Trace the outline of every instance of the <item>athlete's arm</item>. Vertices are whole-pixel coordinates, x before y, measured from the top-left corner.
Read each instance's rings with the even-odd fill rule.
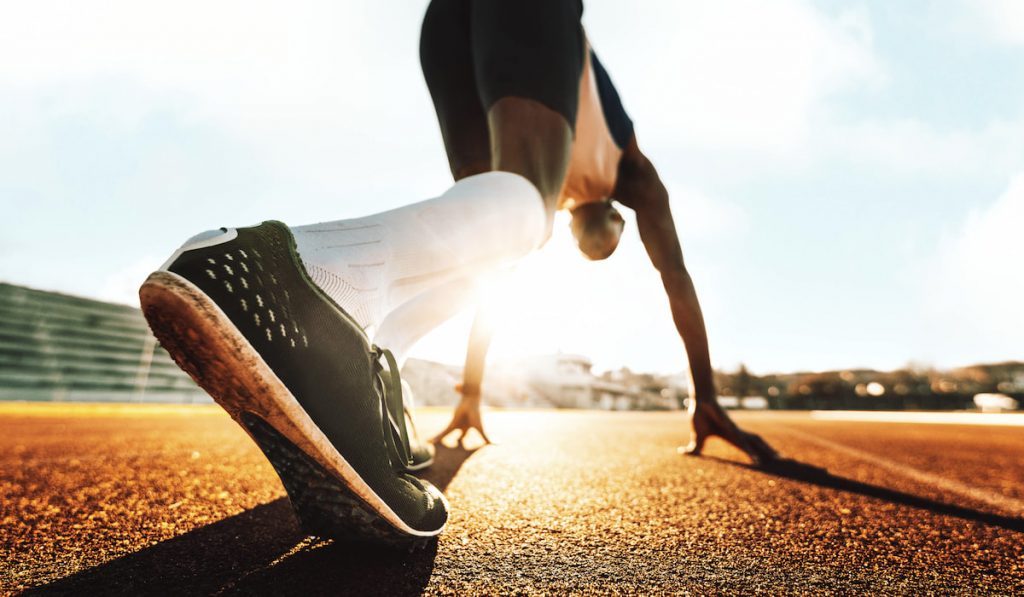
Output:
[[[487,322],[487,318],[482,306],[477,312],[471,329],[462,382],[456,388],[461,394],[460,402],[456,407],[451,421],[444,431],[437,435],[433,441],[441,441],[453,431],[461,431],[458,441],[460,445],[469,429],[476,429],[487,444],[492,442],[484,430],[480,411],[481,399],[481,388],[487,354],[493,334],[493,327]]]
[[[669,206],[668,194],[651,162],[640,152],[634,137],[623,151],[614,196],[620,203],[635,210],[640,236],[653,265],[659,272],[668,297],[674,322],[684,343],[691,372],[692,395],[689,407],[693,431],[686,453],[699,455],[708,436],[717,435],[744,451],[758,464],[775,457],[775,451],[758,436],[739,429],[717,403],[705,324],[693,282],[687,270]]]

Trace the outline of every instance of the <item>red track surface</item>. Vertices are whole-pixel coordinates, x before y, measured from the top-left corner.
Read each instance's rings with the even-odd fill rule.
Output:
[[[442,449],[435,469],[425,476],[446,490],[454,512],[449,527],[436,544],[411,554],[309,539],[298,531],[278,479],[255,445],[217,407],[107,407],[0,404],[0,593],[30,589],[74,593],[364,593],[653,592],[752,592],[1021,593],[1024,583],[1024,428],[813,421],[803,413],[739,414],[740,423],[761,433],[792,461],[765,472],[747,467],[742,456],[721,444],[710,445],[710,458],[686,458],[674,451],[687,437],[682,413],[489,412],[487,422],[502,444],[476,450]],[[424,411],[420,427],[429,433],[446,423],[447,411]]]

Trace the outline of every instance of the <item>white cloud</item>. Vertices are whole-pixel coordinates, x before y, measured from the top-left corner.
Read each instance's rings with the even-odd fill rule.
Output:
[[[170,4],[152,1],[70,2],[45,0],[11,5],[0,21],[0,53],[11,58],[0,63],[0,111],[14,117],[0,121],[0,154],[35,169],[58,164],[58,157],[75,164],[88,160],[105,141],[137,140],[135,155],[196,140],[201,133],[247,153],[245,164],[258,164],[260,177],[292,183],[272,192],[281,198],[307,197],[274,216],[319,219],[362,213],[424,198],[450,180],[436,124],[417,58],[420,21],[426,2],[396,4],[305,0],[290,3],[186,0]],[[165,175],[147,178],[144,171],[137,178],[138,196],[153,196]],[[225,152],[205,161],[231,165],[243,161],[236,153]],[[35,190],[60,177],[22,176]],[[171,174],[197,181],[202,173],[184,170]],[[72,152],[67,136],[74,135],[81,150]],[[96,176],[97,185],[114,186],[115,181]],[[132,170],[140,160],[127,160],[124,170]],[[394,176],[395,164],[402,164],[403,177]],[[209,202],[213,192],[195,202]]]
[[[1024,171],[1013,177],[1006,191],[986,209],[972,211],[959,231],[942,244],[936,263],[929,276],[927,300],[935,334],[944,345],[943,349],[953,356],[969,360],[1024,357],[1021,341],[1024,336],[1024,310],[1021,306],[1024,295],[1024,276],[1021,271],[1024,260],[1024,243],[1021,236],[1021,227],[1024,222]]]
[[[283,98],[293,99],[315,89],[323,77],[319,76],[331,55],[356,58],[362,35],[352,18],[338,18],[330,3],[295,5],[269,3],[184,1],[173,3],[120,1],[74,3],[45,1],[11,5],[0,28],[0,51],[7,56],[17,56],[19,60],[6,60],[0,70],[0,78],[8,83],[34,85],[93,77],[130,76],[155,86],[190,91],[204,90],[209,100],[229,100],[259,90],[249,101],[272,105]],[[336,31],[328,36],[328,27]]]
[[[916,175],[973,177],[1004,173],[1021,167],[1024,163],[1024,121],[994,121],[983,127],[940,130],[931,124],[917,119],[906,118],[889,120],[862,119],[852,123],[832,123],[819,129],[815,145],[823,149],[817,157],[869,166],[876,172],[894,171]]]
[[[1014,45],[1024,44],[1024,3],[1019,0],[971,0],[970,5],[979,10],[985,23],[997,40],[1003,43]]]
[[[870,84],[881,79],[881,69],[873,54],[871,24],[864,11],[848,11],[832,18],[803,0],[764,3],[753,0],[731,0],[720,2],[674,2],[662,4],[655,10],[636,11],[635,7],[588,7],[590,34],[599,53],[612,65],[611,74],[620,85],[630,110],[638,116],[638,127],[645,138],[669,132],[676,143],[750,151],[791,150],[801,145],[819,103],[830,94],[857,84]],[[637,31],[659,31],[659,35],[633,36],[603,46],[604,39],[614,39],[613,30],[624,27]],[[646,113],[656,117],[657,129],[643,117]]]
[[[90,82],[124,80],[166,96],[179,98],[198,118],[213,119],[245,128],[284,128],[350,122],[354,117],[383,119],[403,116],[381,110],[399,88],[413,87],[422,93],[416,57],[420,11],[402,7],[373,6],[357,2],[340,3],[318,0],[285,3],[232,0],[214,3],[192,0],[169,3],[149,1],[70,2],[45,0],[9,5],[0,24],[0,54],[11,58],[0,63],[0,85],[16,89],[43,89],[54,85],[88,87]]]
[[[703,243],[720,239],[729,235],[741,234],[747,228],[749,221],[746,213],[737,203],[721,198],[711,198],[704,193],[672,179],[664,181],[669,191],[674,221],[679,235],[684,243],[699,242]]]
[[[762,3],[751,0],[729,0],[715,3],[676,2],[645,4],[645,10],[591,1],[587,13],[589,33],[637,123],[638,137],[660,163],[693,163],[693,154],[716,156],[700,167],[712,169],[725,158],[750,157],[734,176],[763,177],[765,168],[814,168],[825,162],[870,167],[875,172],[951,177],[1001,175],[1024,166],[1024,120],[994,120],[984,125],[945,126],[913,116],[881,117],[863,109],[873,104],[855,100],[865,95],[883,97],[893,77],[885,63],[899,54],[877,55],[870,13],[859,3],[833,16],[802,0]],[[622,29],[653,32],[640,38],[614,35]],[[1024,18],[1014,19],[1008,3],[1003,18],[1024,26]],[[853,104],[847,103],[847,92],[855,92]]]

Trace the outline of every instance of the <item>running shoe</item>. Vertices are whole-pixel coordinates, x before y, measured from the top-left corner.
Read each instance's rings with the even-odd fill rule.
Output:
[[[310,280],[298,255],[290,229],[280,222],[269,221],[254,227],[212,231],[192,238],[142,284],[140,295],[144,316],[163,347],[252,437],[273,465],[305,530],[316,536],[393,543],[415,542],[439,534],[447,523],[448,505],[441,491],[408,473],[412,459],[399,372],[391,353],[371,345],[357,322]]]

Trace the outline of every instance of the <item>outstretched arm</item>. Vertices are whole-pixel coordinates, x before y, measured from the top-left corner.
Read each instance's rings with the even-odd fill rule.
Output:
[[[659,272],[669,300],[674,323],[684,343],[690,368],[692,394],[689,407],[693,431],[690,444],[685,448],[686,453],[699,456],[708,437],[717,435],[744,451],[758,464],[776,457],[774,450],[757,435],[740,430],[717,402],[705,324],[693,282],[684,264],[683,255],[669,205],[668,194],[652,164],[640,151],[634,138],[627,147],[620,162],[615,198],[635,211],[641,239],[653,265]]]
[[[476,429],[487,443],[492,443],[484,430],[480,411],[481,399],[481,387],[487,353],[492,338],[493,330],[484,311],[485,307],[479,307],[471,329],[462,382],[456,388],[462,396],[460,402],[456,407],[451,421],[444,431],[437,435],[432,441],[439,442],[453,431],[460,430],[459,441],[460,445],[469,429]]]

